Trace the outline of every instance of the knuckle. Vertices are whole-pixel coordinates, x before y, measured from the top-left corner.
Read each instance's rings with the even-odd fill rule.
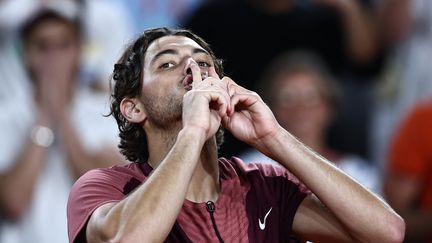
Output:
[[[250,91],[250,94],[253,96],[259,96],[258,93],[257,93],[254,91]]]
[[[231,79],[229,77],[225,76],[220,80],[227,82],[225,81],[229,81]]]
[[[200,90],[198,89],[195,89],[191,90],[187,92],[182,96],[185,98],[187,98],[192,97],[199,93]]]

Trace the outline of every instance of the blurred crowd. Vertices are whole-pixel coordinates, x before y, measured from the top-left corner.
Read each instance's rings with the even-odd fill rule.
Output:
[[[432,0],[133,0],[0,0],[0,243],[43,242],[67,242],[66,223],[66,204],[69,190],[76,179],[88,170],[127,162],[118,152],[118,130],[114,119],[109,116],[109,89],[111,71],[123,48],[138,34],[147,28],[163,26],[188,28],[210,43],[217,57],[223,61],[227,75],[241,85],[259,93],[273,111],[280,124],[311,148],[330,160],[366,187],[380,195],[403,216],[407,224],[406,242],[432,242]],[[227,132],[219,154],[226,157],[237,156],[248,162],[276,163],[270,159],[235,139]]]

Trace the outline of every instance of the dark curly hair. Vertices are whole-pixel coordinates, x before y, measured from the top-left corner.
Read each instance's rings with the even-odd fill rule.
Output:
[[[114,66],[111,83],[111,110],[110,115],[114,116],[118,124],[120,141],[119,148],[121,153],[130,161],[139,163],[143,163],[147,162],[148,156],[147,140],[145,132],[143,128],[140,124],[130,123],[122,114],[120,110],[120,104],[123,99],[127,97],[131,98],[138,97],[141,93],[143,74],[144,59],[146,51],[152,42],[164,36],[183,36],[192,39],[209,53],[213,60],[216,72],[223,77],[223,69],[222,62],[216,58],[208,43],[198,36],[188,30],[182,29],[173,29],[165,28],[156,28],[147,30],[128,46],[119,60]],[[223,130],[220,128],[217,134],[218,147],[223,143]]]

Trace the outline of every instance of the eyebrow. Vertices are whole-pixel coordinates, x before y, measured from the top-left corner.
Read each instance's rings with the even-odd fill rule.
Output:
[[[179,52],[177,50],[173,49],[167,49],[159,52],[154,56],[151,62],[152,64],[156,62],[161,56],[166,55],[179,55]],[[210,54],[205,50],[201,48],[194,48],[192,52],[192,54],[195,54],[202,53],[210,56]]]

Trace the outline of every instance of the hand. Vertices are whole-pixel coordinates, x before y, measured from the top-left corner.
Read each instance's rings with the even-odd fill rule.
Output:
[[[68,58],[61,56],[56,56],[52,55],[45,58],[46,62],[35,70],[35,75],[39,98],[39,104],[44,113],[47,114],[52,123],[56,124],[60,120],[62,119],[63,114],[67,112],[68,105],[74,80],[74,66]]]
[[[206,140],[212,137],[219,128],[222,118],[226,116],[230,110],[230,98],[227,91],[227,83],[220,80],[217,75],[213,67],[209,67],[209,77],[204,80],[201,77],[201,70],[196,64],[192,64],[191,67],[193,80],[192,89],[184,95],[183,102],[183,127],[191,127],[204,130],[206,136]]]
[[[222,81],[228,83],[228,88],[231,99],[231,106],[232,108],[226,117],[225,116],[222,122],[223,126],[227,129],[237,138],[253,146],[258,149],[263,149],[265,144],[276,135],[281,128],[269,107],[264,103],[259,95],[238,85],[228,77],[224,77]]]

